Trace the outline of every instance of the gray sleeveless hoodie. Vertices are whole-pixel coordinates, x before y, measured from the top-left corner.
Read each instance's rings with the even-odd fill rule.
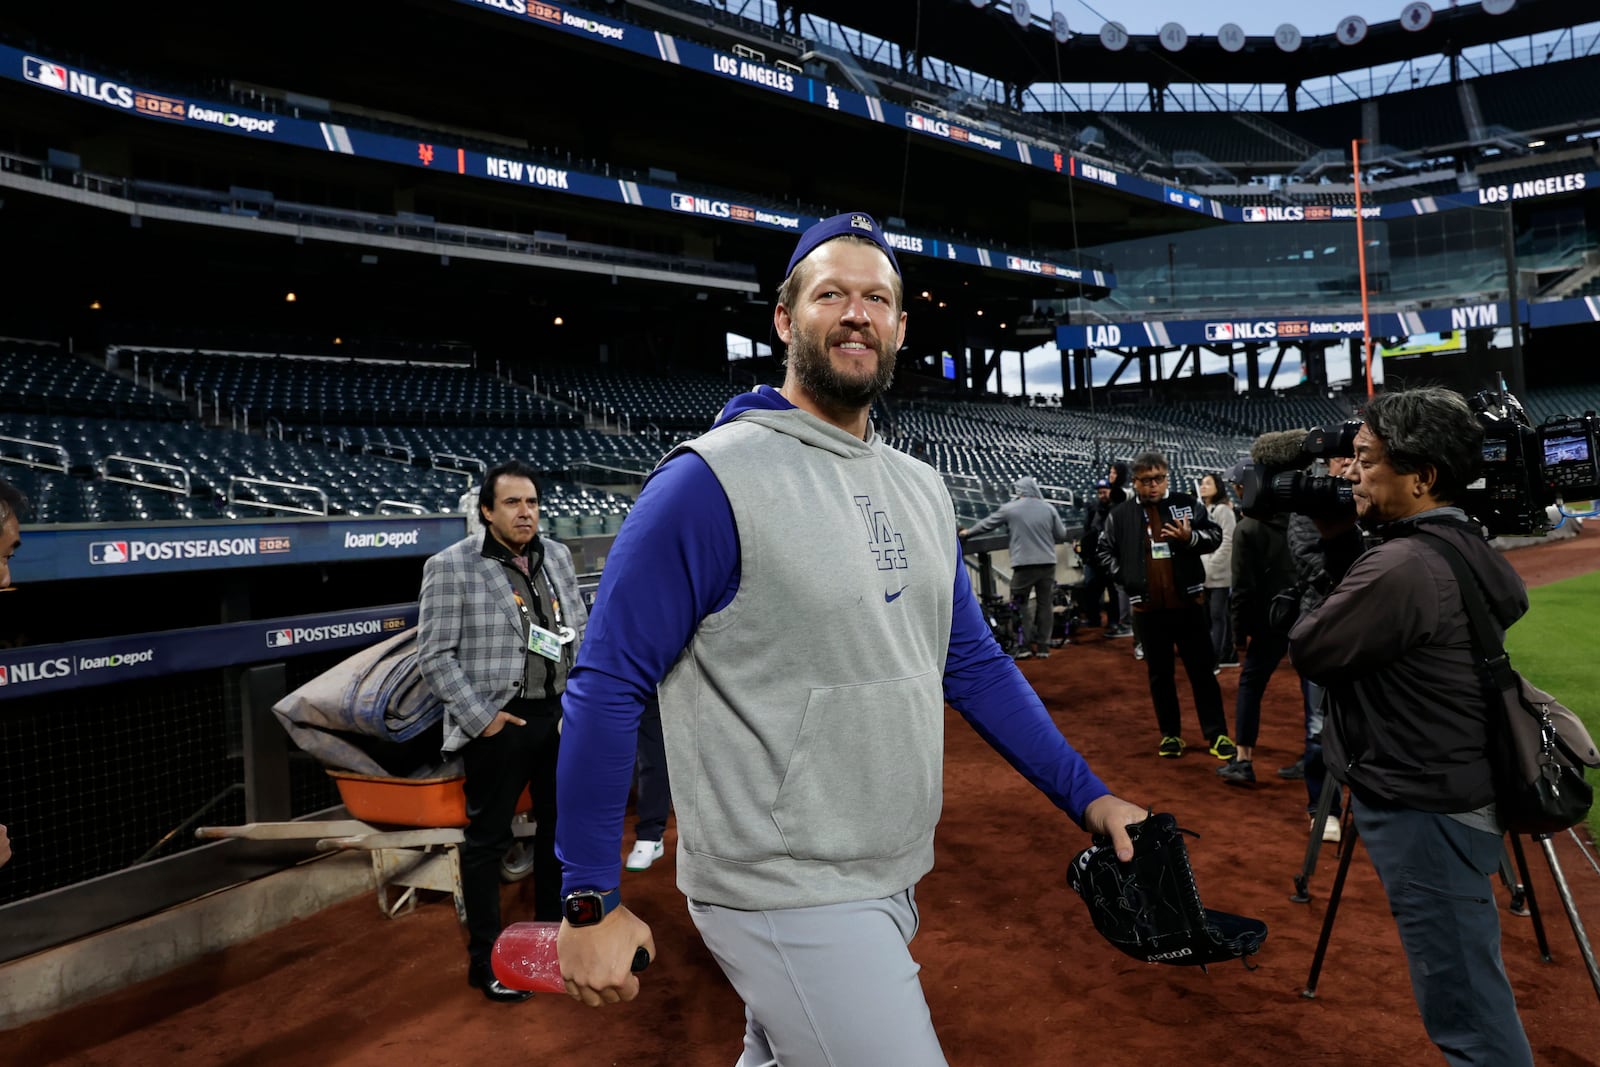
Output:
[[[953,507],[938,473],[870,436],[863,441],[799,409],[747,411],[683,446],[704,458],[731,502],[740,547],[738,592],[724,609],[706,617],[659,690],[679,833],[678,883],[689,899],[747,910],[812,906],[886,896],[914,884],[933,864],[932,836],[942,806],[943,676],[950,634],[957,551]]]

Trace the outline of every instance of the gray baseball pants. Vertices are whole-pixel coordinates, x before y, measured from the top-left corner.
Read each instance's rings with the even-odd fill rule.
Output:
[[[744,1052],[734,1067],[942,1067],[946,1064],[908,947],[919,921],[912,888],[889,897],[815,907],[746,912],[690,900],[688,909],[703,939],[746,1005]]]

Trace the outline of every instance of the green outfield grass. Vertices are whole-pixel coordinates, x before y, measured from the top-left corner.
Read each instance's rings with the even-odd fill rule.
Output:
[[[1514,666],[1533,683],[1551,693],[1584,720],[1593,736],[1600,739],[1600,571],[1529,589],[1530,612],[1507,633],[1506,645]],[[1600,840],[1600,803],[1590,812],[1589,829]],[[1589,771],[1590,784],[1600,783],[1600,772]]]

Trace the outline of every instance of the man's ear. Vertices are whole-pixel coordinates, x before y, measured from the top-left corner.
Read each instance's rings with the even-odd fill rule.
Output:
[[[1437,485],[1438,477],[1438,468],[1432,464],[1422,464],[1414,473],[1414,493],[1417,497],[1432,494]]]
[[[775,305],[773,319],[775,332],[785,346],[789,345],[793,330],[792,318],[787,308],[781,304]]]

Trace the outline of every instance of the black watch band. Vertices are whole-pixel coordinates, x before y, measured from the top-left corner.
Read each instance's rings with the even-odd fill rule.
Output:
[[[608,914],[620,905],[620,887],[604,892],[590,889],[573,891],[563,899],[563,913],[566,920],[572,927],[596,925]]]

